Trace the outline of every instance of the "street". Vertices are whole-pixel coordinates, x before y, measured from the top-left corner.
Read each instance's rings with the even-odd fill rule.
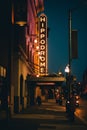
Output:
[[[80,98],[80,106],[77,108],[75,113],[77,117],[79,117],[82,122],[87,125],[87,100],[85,99]]]
[[[18,129],[24,130],[28,130],[26,129],[31,130],[62,130],[66,129],[75,130],[82,130],[82,129],[86,130],[86,125],[82,120],[77,117],[79,115],[76,115],[75,120],[74,122],[70,122],[67,117],[67,115],[65,111],[66,110],[65,107],[65,101],[62,106],[60,106],[57,104],[56,104],[55,100],[50,100],[47,102],[43,102],[41,106],[36,105],[34,106],[29,107],[29,108],[22,112],[18,114],[14,114],[14,116],[10,119],[8,121],[8,126],[6,126],[4,122],[2,124],[3,128],[7,129],[6,128],[8,127],[9,130],[20,130]],[[81,108],[82,110],[82,104],[81,107],[77,108],[77,109],[79,112]]]

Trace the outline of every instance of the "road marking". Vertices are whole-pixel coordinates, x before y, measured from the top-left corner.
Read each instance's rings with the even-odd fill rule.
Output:
[[[66,120],[68,119],[64,116],[59,116],[47,114],[48,115],[40,114],[17,114],[12,117],[13,118],[19,118],[23,119],[21,118],[28,119],[49,119],[62,120]]]
[[[57,108],[59,109],[55,108],[46,108],[46,110],[58,111],[65,111],[65,108],[59,108],[61,109]]]
[[[71,124],[65,124],[67,125],[63,124],[62,125],[58,124],[51,124],[45,123],[41,123],[40,126],[50,126],[63,127],[84,127],[84,125],[80,125],[78,124],[79,125]]]
[[[86,127],[82,125],[62,125],[58,124],[60,125],[56,124],[40,124],[40,128],[39,126],[38,130],[45,130],[43,129],[48,130],[62,130],[69,129],[67,130],[71,129],[69,130],[77,129],[82,130],[82,129],[86,130]]]

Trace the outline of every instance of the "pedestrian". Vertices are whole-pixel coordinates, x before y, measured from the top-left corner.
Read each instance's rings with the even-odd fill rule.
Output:
[[[41,103],[41,97],[39,96],[37,96],[36,101],[36,102],[40,107]]]
[[[76,117],[74,115],[76,107],[75,103],[75,99],[76,100],[74,95],[72,93],[70,96],[70,101],[68,111],[68,116],[71,121],[74,121],[74,117]]]

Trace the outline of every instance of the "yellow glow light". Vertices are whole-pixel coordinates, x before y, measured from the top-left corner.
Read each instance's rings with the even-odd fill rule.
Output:
[[[36,49],[39,50],[39,46],[36,46]]]
[[[18,24],[20,26],[25,26],[26,25],[26,21],[19,21],[15,23]]]
[[[34,41],[34,43],[37,43],[38,42],[36,38]]]

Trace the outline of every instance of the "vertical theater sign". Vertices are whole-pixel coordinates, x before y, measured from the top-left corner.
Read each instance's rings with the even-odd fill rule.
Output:
[[[45,14],[41,14],[39,17],[39,51],[40,51],[39,55],[40,53],[39,58],[39,71],[40,75],[46,75],[47,73],[47,18]]]

